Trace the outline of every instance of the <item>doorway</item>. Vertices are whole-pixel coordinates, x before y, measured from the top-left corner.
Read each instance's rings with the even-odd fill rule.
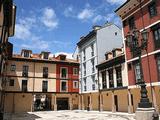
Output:
[[[58,98],[57,101],[57,110],[69,110],[69,103],[67,102],[69,102],[68,99],[69,98]]]
[[[114,102],[116,107],[116,111],[118,111],[118,96],[116,94],[114,97]]]

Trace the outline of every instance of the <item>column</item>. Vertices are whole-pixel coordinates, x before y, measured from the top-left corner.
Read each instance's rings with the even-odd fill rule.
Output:
[[[54,111],[57,111],[57,98],[55,93],[54,98]]]
[[[158,108],[156,96],[155,87],[153,85],[152,89],[153,97],[153,104],[156,110],[156,112],[160,113],[159,112],[159,108]]]
[[[114,96],[114,91],[112,91],[111,95],[112,93],[112,112],[116,112],[116,109]]]
[[[128,108],[128,113],[131,113],[129,114],[133,113],[133,107],[132,102],[131,98],[132,100],[131,96],[131,92],[129,88],[128,91],[128,105],[129,103]]]
[[[82,110],[82,106],[81,102],[82,104],[81,99],[81,95],[80,93],[78,97],[79,97],[78,105],[78,109],[81,110]]]
[[[34,107],[36,96],[37,95],[32,94],[32,101],[31,108],[31,112],[35,111],[34,110]]]
[[[81,102],[82,108],[80,109],[85,110],[84,103],[84,98],[82,93],[81,96],[81,100],[82,98]]]
[[[100,91],[100,111],[103,111],[103,95]]]
[[[70,94],[69,101],[70,110],[73,110],[73,106],[72,99],[72,94]]]
[[[92,110],[92,94],[90,92],[90,97],[89,101],[90,99],[89,106],[89,110]]]

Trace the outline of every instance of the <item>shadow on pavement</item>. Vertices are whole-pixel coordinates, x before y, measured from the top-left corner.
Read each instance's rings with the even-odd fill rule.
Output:
[[[11,113],[6,113],[4,116],[4,120],[35,120],[39,118],[42,118],[34,114],[30,113],[13,113],[15,114]]]

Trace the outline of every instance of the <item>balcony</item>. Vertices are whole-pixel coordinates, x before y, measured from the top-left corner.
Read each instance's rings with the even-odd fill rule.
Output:
[[[22,75],[24,77],[28,77],[28,72],[23,72]]]

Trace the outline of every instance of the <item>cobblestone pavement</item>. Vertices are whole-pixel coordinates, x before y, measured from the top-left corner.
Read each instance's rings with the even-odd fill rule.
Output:
[[[45,111],[41,112],[34,112],[24,113],[18,114],[6,115],[5,120],[135,120],[135,116],[133,115],[132,115],[125,113],[114,113],[114,114],[109,112],[105,112],[91,111],[90,112],[86,111]]]

